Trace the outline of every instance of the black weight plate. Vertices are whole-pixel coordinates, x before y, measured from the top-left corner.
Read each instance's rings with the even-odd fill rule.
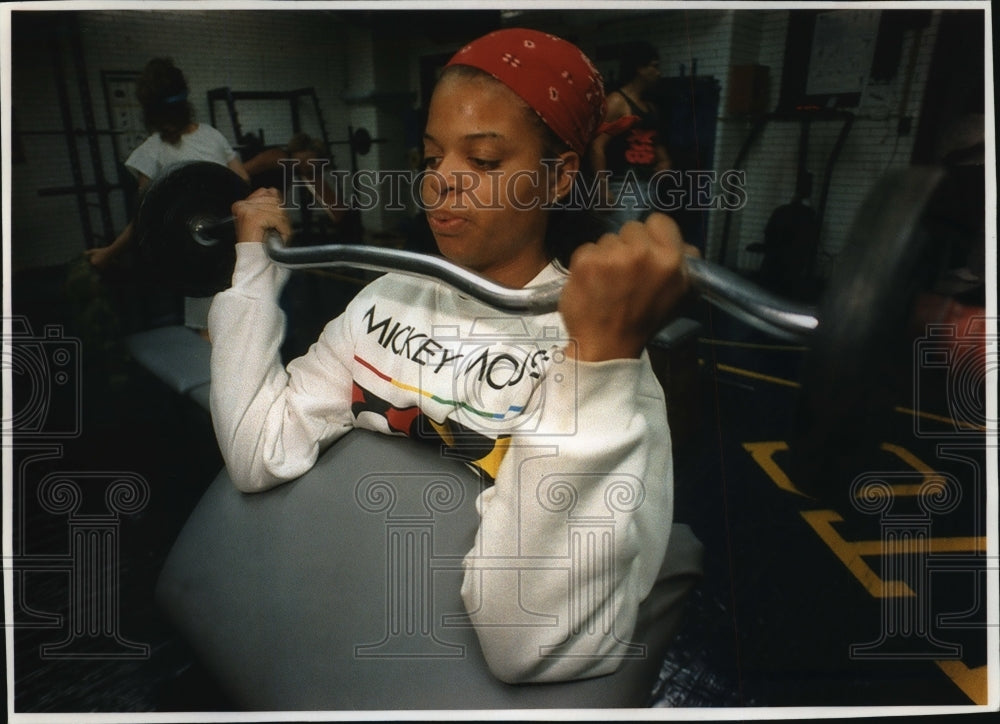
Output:
[[[791,472],[799,488],[823,499],[847,494],[853,479],[880,443],[909,360],[908,324],[917,294],[929,278],[929,237],[924,222],[925,210],[944,174],[937,167],[913,167],[888,174],[877,183],[858,212],[818,309],[819,324],[805,358],[791,449]]]
[[[373,141],[368,131],[363,128],[357,128],[354,132],[351,138],[351,146],[358,155],[367,155],[371,148]]]
[[[216,163],[197,161],[177,164],[169,168],[149,185],[142,198],[135,223],[138,256],[143,266],[156,281],[172,291],[191,297],[210,296],[230,286],[235,259],[235,231],[231,223],[212,228],[210,238],[194,233],[192,224],[196,219],[217,220],[230,218],[232,204],[248,195],[251,188],[240,176],[227,167]]]

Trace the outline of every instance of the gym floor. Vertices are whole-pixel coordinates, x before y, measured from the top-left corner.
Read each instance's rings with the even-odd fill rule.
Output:
[[[701,327],[686,349],[676,349],[669,365],[678,389],[672,414],[677,462],[677,520],[690,524],[705,546],[705,578],[691,596],[685,625],[666,659],[651,703],[657,707],[746,707],[967,706],[986,703],[985,548],[985,451],[982,430],[954,420],[938,369],[899,370],[899,402],[887,415],[884,436],[871,446],[863,472],[888,482],[885,496],[852,497],[850,482],[810,495],[788,472],[788,443],[793,426],[803,349],[768,339],[717,312],[698,306],[691,310]],[[67,292],[67,268],[14,275],[12,311],[36,340],[80,339],[80,378],[61,437],[19,438],[15,447],[14,556],[14,704],[17,712],[224,711],[232,707],[153,604],[152,593],[159,568],[189,512],[222,466],[207,413],[122,357],[113,335],[129,330],[125,315],[101,307],[81,317],[80,299]],[[34,493],[66,473],[107,478],[140,476],[148,483],[149,497],[112,521],[118,566],[114,649],[66,658],[57,654],[66,638],[71,589],[65,558],[73,536],[65,508]],[[302,273],[285,299],[294,330],[286,350],[293,355],[349,298],[357,286],[336,277]],[[35,390],[14,369],[15,410]],[[954,482],[947,495],[928,495],[934,480]]]

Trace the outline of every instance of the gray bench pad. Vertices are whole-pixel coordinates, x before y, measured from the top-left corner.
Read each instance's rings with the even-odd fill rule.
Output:
[[[185,394],[198,387],[208,384],[210,380],[210,366],[211,344],[192,330],[182,326],[166,326],[132,334],[125,340],[129,351],[138,363],[178,393]]]
[[[249,710],[480,710],[518,708],[598,708],[647,706],[666,650],[680,623],[684,597],[701,576],[702,546],[687,526],[675,525],[659,582],[642,606],[639,626],[631,641],[645,646],[645,656],[629,659],[615,675],[562,684],[508,685],[497,681],[488,670],[460,599],[461,558],[470,547],[479,520],[473,504],[482,484],[466,467],[412,441],[355,430],[326,451],[312,470],[299,479],[264,493],[245,495],[235,489],[224,470],[210,486],[185,525],[167,560],[157,585],[157,601],[239,708]],[[411,556],[409,565],[394,564],[387,552],[395,541]],[[394,595],[388,591],[393,590],[427,595]]]

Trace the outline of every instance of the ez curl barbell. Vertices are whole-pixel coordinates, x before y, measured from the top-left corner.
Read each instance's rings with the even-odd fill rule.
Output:
[[[776,296],[724,267],[698,258],[685,258],[686,271],[696,292],[706,301],[771,336],[808,344],[798,405],[799,428],[808,427],[809,439],[796,441],[796,457],[813,477],[825,473],[816,450],[834,445],[851,445],[855,431],[866,428],[867,408],[877,399],[878,371],[898,352],[917,293],[929,274],[929,235],[924,225],[925,211],[945,175],[940,167],[911,167],[887,174],[877,182],[860,207],[820,302],[815,308]],[[142,198],[135,224],[140,259],[159,281],[184,296],[209,296],[229,287],[235,262],[235,231],[230,211],[232,204],[250,194],[248,185],[227,167],[208,162],[180,163],[151,183]],[[275,264],[292,269],[345,267],[418,276],[443,283],[494,308],[513,313],[537,314],[555,311],[565,280],[523,289],[507,288],[437,256],[370,246],[341,244],[285,248],[275,233],[266,241],[266,252]]]

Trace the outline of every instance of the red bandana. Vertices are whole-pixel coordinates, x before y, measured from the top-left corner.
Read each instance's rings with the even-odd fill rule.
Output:
[[[581,156],[599,130],[605,114],[606,104],[601,75],[584,53],[574,45],[553,35],[529,29],[503,29],[479,38],[457,52],[446,65],[468,65],[484,71],[503,83],[527,103],[556,134]]]

